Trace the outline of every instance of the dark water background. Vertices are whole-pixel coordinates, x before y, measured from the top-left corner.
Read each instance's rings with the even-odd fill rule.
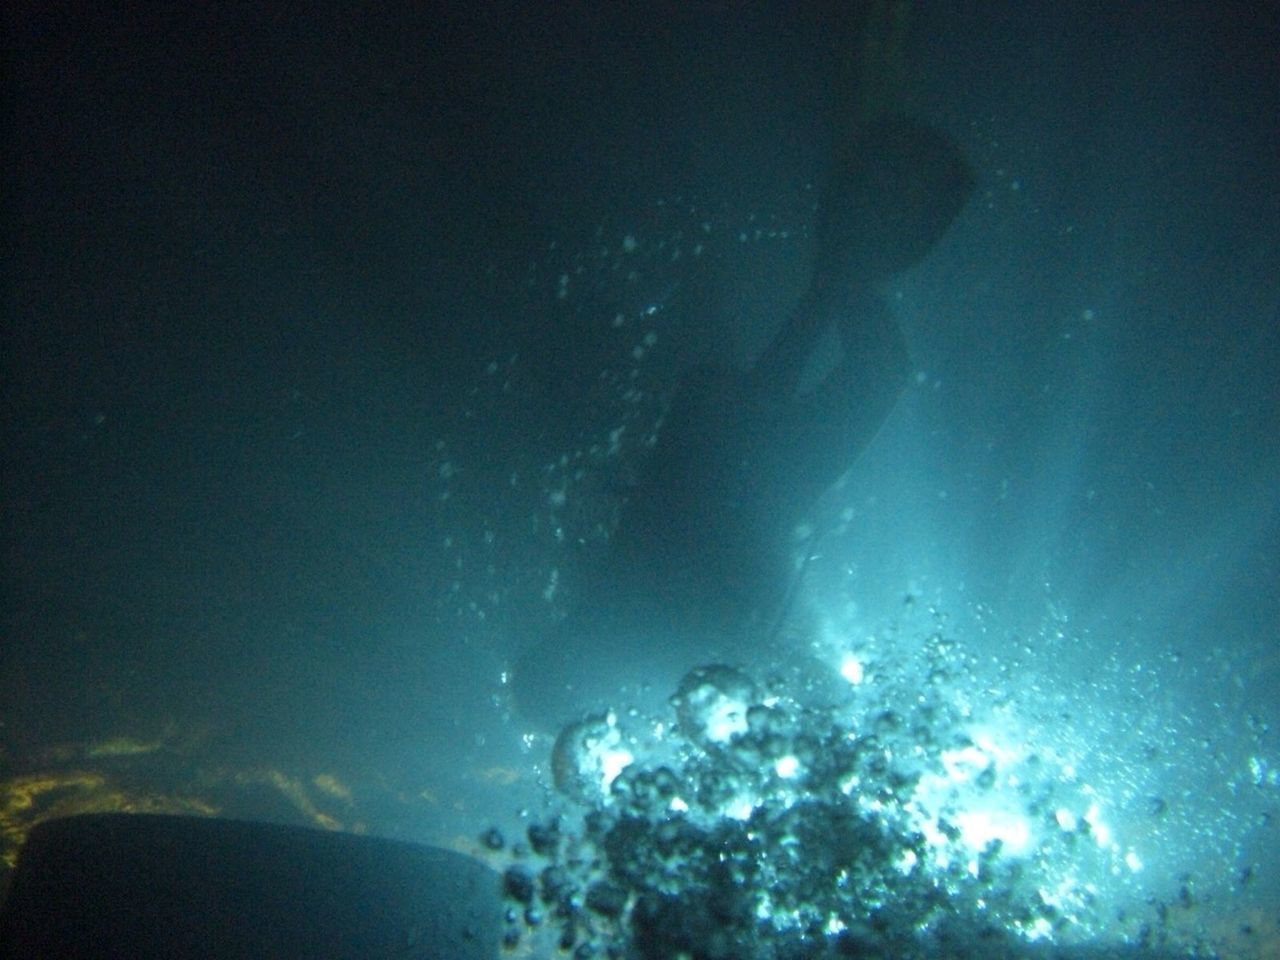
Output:
[[[690,363],[709,357],[744,362],[764,343],[804,284],[815,185],[824,173],[839,35],[821,5],[653,5],[624,12],[586,3],[361,10],[330,3],[287,16],[257,4],[200,12],[99,6],[73,13],[20,2],[6,12],[3,599],[0,658],[0,762],[23,771],[55,745],[126,737],[180,743],[190,764],[336,773],[372,806],[384,795],[432,797],[366,818],[376,831],[437,841],[508,815],[531,794],[535,755],[503,698],[502,671],[547,628],[598,545],[587,541],[618,460],[598,452],[630,409],[642,418]],[[962,143],[980,180],[975,196],[939,249],[889,290],[919,373],[884,429],[823,516],[834,530],[811,574],[816,603],[839,596],[838,620],[873,631],[912,593],[947,611],[980,658],[1009,658],[1011,682],[1032,703],[1049,697],[1081,751],[1154,758],[1154,783],[1133,787],[1139,809],[1156,790],[1183,818],[1150,856],[1156,887],[1207,861],[1215,882],[1244,897],[1276,886],[1280,694],[1280,386],[1280,30],[1274,4],[934,4],[914,10],[904,101]],[[628,408],[602,370],[635,377],[644,397]]]

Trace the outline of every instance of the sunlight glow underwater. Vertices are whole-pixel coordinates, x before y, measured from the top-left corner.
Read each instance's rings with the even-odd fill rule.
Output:
[[[1231,704],[1180,704],[1168,685],[1167,644],[1135,650],[1131,634],[1099,644],[1068,623],[1071,600],[1106,585],[1094,623],[1122,623],[1134,607],[1170,615],[1135,595],[1133,582],[1072,570],[1077,582],[1050,587],[1044,555],[1058,541],[1086,451],[1080,407],[1066,404],[1044,476],[1031,479],[1020,544],[1000,544],[1018,555],[986,571],[993,543],[968,539],[965,511],[929,478],[950,476],[928,422],[936,380],[918,374],[915,403],[908,396],[866,476],[839,496],[875,509],[844,509],[841,526],[857,520],[860,553],[875,558],[874,584],[854,572],[861,610],[831,586],[857,569],[853,558],[832,556],[813,566],[824,586],[806,585],[820,629],[809,651],[843,682],[842,695],[815,697],[712,664],[691,673],[672,699],[676,716],[641,716],[624,703],[562,731],[551,761],[552,780],[574,806],[530,827],[530,843],[513,845],[513,908],[531,931],[558,927],[561,947],[643,942],[638,957],[696,953],[692,920],[672,915],[668,899],[720,892],[730,903],[728,926],[741,956],[772,956],[734,911],[744,904],[721,887],[726,874],[750,893],[751,916],[800,938],[868,938],[892,953],[891,936],[932,936],[960,914],[1026,941],[1071,944],[1099,940],[1161,947],[1196,940],[1206,903],[1223,906],[1252,872],[1247,844],[1280,781],[1261,733],[1241,740]],[[545,470],[540,481],[553,513],[554,548],[595,535],[558,521],[583,494],[573,479],[589,467],[618,460],[650,434],[636,377],[665,313],[652,307],[639,311],[646,347],[626,354],[620,378],[629,419]],[[1017,609],[1004,612],[1038,628],[1002,629],[966,592],[960,569],[938,568],[942,557],[983,570]],[[671,247],[637,244],[629,234],[620,248],[605,246],[578,264],[617,266],[642,253],[660,254],[645,268],[660,277],[681,259],[678,231]],[[889,932],[863,930],[868,914],[888,915],[899,901]],[[556,601],[560,553],[541,599]],[[572,836],[562,822],[578,814],[583,824]],[[548,863],[535,879],[530,863],[536,855]],[[721,232],[705,220],[696,236]],[[878,591],[885,613],[870,615]]]
[[[1148,875],[1147,862],[1190,849],[1172,840],[1184,823],[1161,820],[1165,801],[1148,798],[1140,760],[1115,762],[1125,751],[1088,742],[1088,735],[1106,736],[1107,724],[1076,731],[1069,722],[1045,723],[1034,684],[1018,690],[1018,679],[985,677],[976,658],[952,637],[935,610],[925,609],[890,643],[828,624],[814,650],[844,682],[842,695],[815,697],[759,682],[731,666],[710,665],[690,671],[671,700],[675,717],[644,717],[625,709],[570,725],[558,739],[551,763],[555,784],[575,805],[529,827],[548,866],[535,879],[524,843],[514,846],[507,891],[516,890],[511,943],[529,932],[558,925],[560,943],[614,949],[624,942],[641,957],[696,950],[701,937],[730,938],[739,956],[773,957],[788,943],[839,954],[854,940],[886,949],[906,937],[925,950],[977,926],[1017,941],[1078,945],[1105,942],[1176,948],[1185,927],[1194,927],[1192,879]],[[717,920],[676,918],[677,903],[725,900]],[[565,826],[575,809],[584,818],[574,831]]]

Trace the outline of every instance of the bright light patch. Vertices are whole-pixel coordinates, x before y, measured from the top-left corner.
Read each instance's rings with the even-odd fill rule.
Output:
[[[1067,831],[1074,831],[1078,825],[1075,816],[1068,810],[1064,808],[1059,808],[1055,813],[1055,821],[1062,830]]]
[[[839,671],[843,678],[852,685],[857,685],[862,683],[864,679],[864,668],[862,663],[853,653],[845,653],[842,659]]]
[[[777,776],[783,779],[790,779],[796,776],[800,768],[799,759],[792,755],[787,755],[778,759],[775,763],[774,769]]]
[[[1135,873],[1141,871],[1143,867],[1141,859],[1135,851],[1131,850],[1125,855],[1125,862],[1131,871]]]
[[[1099,849],[1109,847],[1113,841],[1113,835],[1110,827],[1101,821],[1101,809],[1099,804],[1094,801],[1090,806],[1085,816]]]
[[[621,734],[616,725],[616,717],[611,711],[605,718],[606,729],[603,736],[594,736],[587,738],[584,744],[586,756],[590,762],[599,773],[602,788],[606,793],[612,783],[623,770],[635,760],[631,752],[621,745]]]
[[[1015,856],[1028,852],[1031,836],[1030,828],[1025,818],[1011,811],[997,810],[966,810],[958,813],[953,820],[960,831],[962,842],[971,850],[980,851],[998,840],[1003,846],[1004,852]]]
[[[1052,938],[1053,928],[1049,920],[1043,917],[1037,917],[1029,926],[1025,928],[1024,934],[1028,941],[1034,942],[1041,939]]]
[[[626,748],[602,750],[599,756],[602,782],[602,786],[607,789],[621,772],[634,761],[634,756]]]
[[[991,731],[970,730],[971,739],[965,745],[938,753],[939,767],[921,777],[906,808],[930,847],[930,867],[944,870],[953,865],[963,865],[971,874],[980,867],[977,857],[997,843],[1001,857],[1024,858],[1031,854],[1037,843],[1034,821],[1024,813],[1024,800],[1018,788],[1018,770],[1027,752],[1022,746],[1006,744]]]
[[[706,710],[705,732],[710,740],[721,743],[726,743],[734,737],[747,732],[747,704],[740,700],[722,696]]]

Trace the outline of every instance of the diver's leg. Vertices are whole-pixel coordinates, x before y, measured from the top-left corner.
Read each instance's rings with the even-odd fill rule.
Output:
[[[793,396],[798,387],[808,361],[822,335],[831,321],[831,305],[834,292],[833,285],[816,277],[791,313],[784,325],[754,364],[750,376],[758,395],[779,403],[784,402]]]
[[[842,354],[837,364],[816,388],[799,398],[789,445],[794,451],[796,494],[806,500],[796,506],[804,511],[851,467],[880,429],[908,381],[910,366],[905,340],[891,311],[881,298],[866,291],[851,295],[836,316]]]

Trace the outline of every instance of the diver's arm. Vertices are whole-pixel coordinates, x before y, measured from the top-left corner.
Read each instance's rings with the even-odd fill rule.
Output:
[[[909,381],[910,363],[906,343],[894,313],[882,297],[863,290],[838,309],[835,324],[840,337],[841,360],[812,391],[801,396],[794,441],[803,444],[805,455],[796,459],[793,482],[796,489],[815,500],[850,468],[878,433]]]

